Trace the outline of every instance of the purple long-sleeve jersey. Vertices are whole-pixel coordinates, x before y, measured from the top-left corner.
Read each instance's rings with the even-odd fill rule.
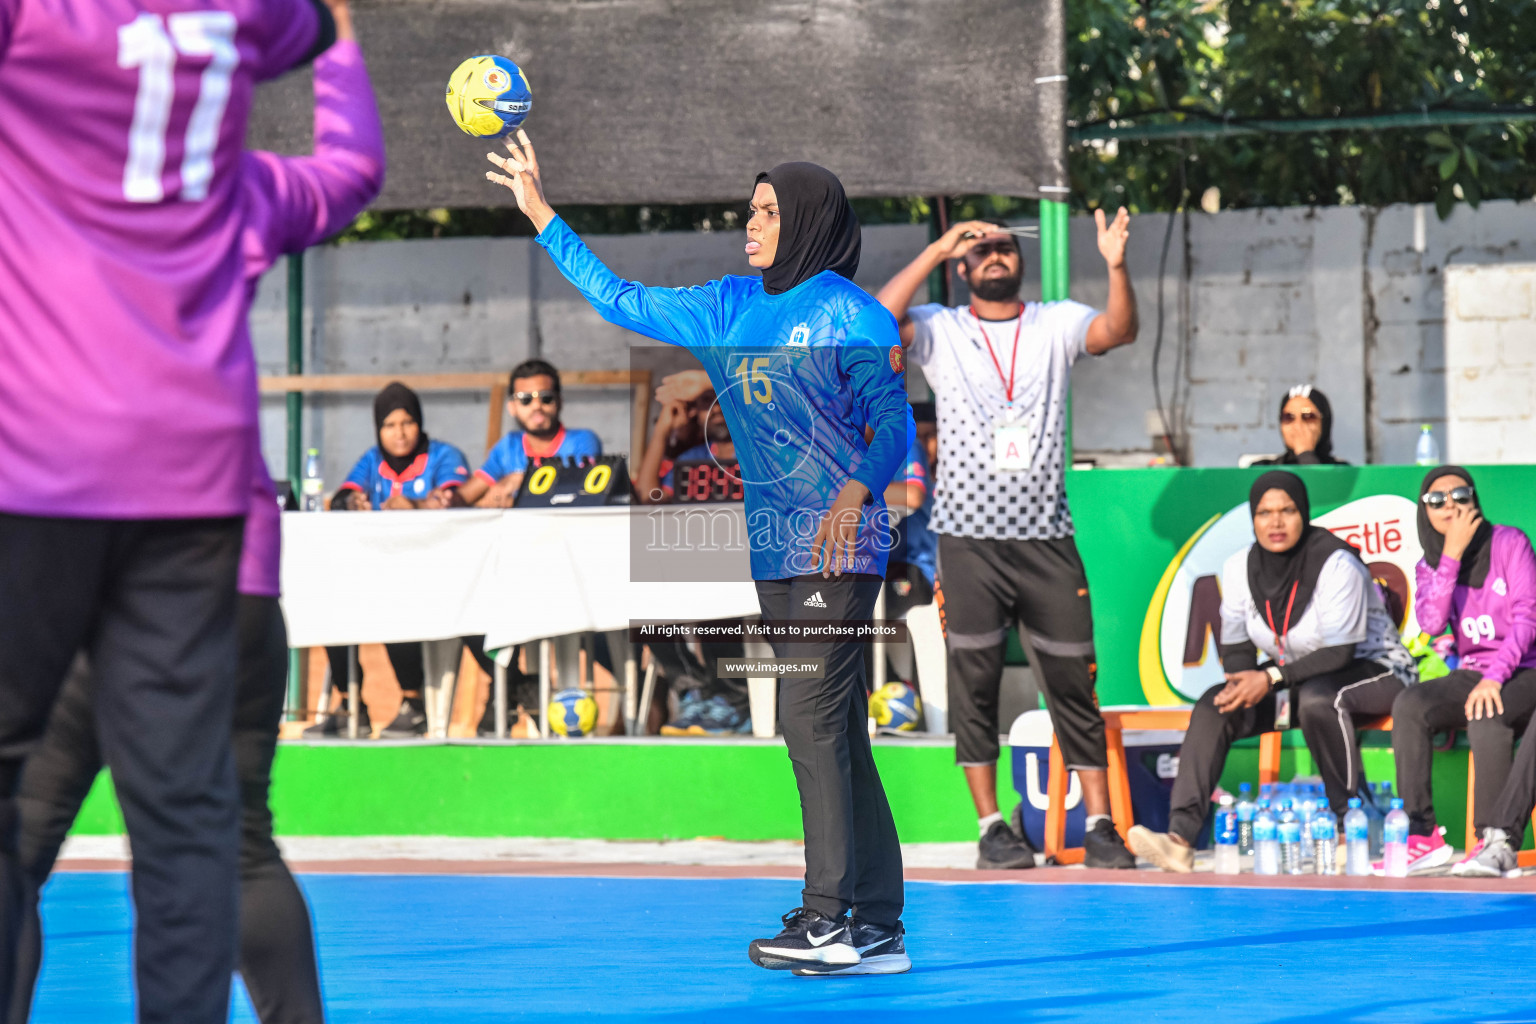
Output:
[[[318,240],[346,223],[376,192],[382,177],[377,120],[368,91],[346,93],[366,76],[354,45],[334,47],[334,94],[316,108],[317,157],[291,161],[242,149],[254,85],[292,68],[315,46],[321,21],[310,0],[0,0],[0,512],[105,519],[244,515],[251,503],[257,400],[246,314],[257,275],[281,253]],[[345,174],[333,177],[317,166],[321,139],[346,140]]]
[[[315,115],[313,156],[289,157],[258,151],[244,153],[239,180],[245,196],[246,226],[242,241],[246,262],[246,308],[253,297],[258,279],[281,255],[313,245],[345,226],[378,194],[383,182],[385,157],[378,111],[362,54],[355,41],[341,41],[314,62]],[[279,597],[280,525],[275,492],[253,428],[250,435],[254,473],[246,492],[249,504],[239,576],[241,594]]]
[[[1455,635],[1461,668],[1480,670],[1483,676],[1503,684],[1517,669],[1536,668],[1536,555],[1527,536],[1515,526],[1495,525],[1491,539],[1490,568],[1483,587],[1475,588],[1455,583],[1462,562],[1443,556],[1433,571],[1423,559],[1417,564],[1415,610],[1420,629],[1436,637],[1449,625]]]

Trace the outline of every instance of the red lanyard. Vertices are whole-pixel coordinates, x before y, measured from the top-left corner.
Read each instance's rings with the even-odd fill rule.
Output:
[[[1007,402],[1011,405],[1013,400],[1014,378],[1018,345],[1022,324],[1024,309],[1024,305],[1021,301],[1020,305],[1008,377],[1004,380],[999,359],[994,350],[987,332],[973,306],[968,308],[982,334],[988,350],[1001,381],[1005,383],[1007,390]]]
[[[1280,630],[1276,630],[1269,602],[1266,598],[1266,618],[1273,634],[1276,636],[1279,649],[1279,664],[1285,665],[1285,639],[1288,633],[1290,618],[1299,582],[1293,584],[1287,605],[1283,624]]]

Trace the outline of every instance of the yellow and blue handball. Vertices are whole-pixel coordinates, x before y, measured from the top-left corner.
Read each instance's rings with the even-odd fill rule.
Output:
[[[512,60],[496,55],[481,55],[467,59],[453,71],[447,87],[446,102],[453,119],[465,134],[478,138],[497,138],[512,134],[522,123],[532,109],[531,89],[523,71]]]
[[[916,691],[905,683],[890,681],[870,696],[869,711],[878,728],[901,732],[914,731],[917,727],[921,712],[921,701]]]
[[[598,710],[595,700],[579,687],[557,691],[553,696],[547,710],[551,731],[563,737],[578,737],[590,734],[595,727]]]

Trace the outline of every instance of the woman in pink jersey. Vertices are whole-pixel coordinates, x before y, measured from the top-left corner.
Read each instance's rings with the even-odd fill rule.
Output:
[[[1484,520],[1471,474],[1460,466],[1443,466],[1428,472],[1421,486],[1417,529],[1424,556],[1416,568],[1415,610],[1420,629],[1436,637],[1449,627],[1456,640],[1458,670],[1406,690],[1395,699],[1393,740],[1399,790],[1410,818],[1409,871],[1424,870],[1448,863],[1454,852],[1437,827],[1431,792],[1432,734],[1465,727],[1477,766],[1473,816],[1476,827],[1483,830],[1510,775],[1514,738],[1536,710],[1536,556],[1526,535],[1515,527],[1491,524]]]

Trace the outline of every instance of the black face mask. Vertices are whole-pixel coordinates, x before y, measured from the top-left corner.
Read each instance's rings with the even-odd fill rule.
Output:
[[[420,455],[428,451],[429,439],[425,431],[420,400],[414,391],[402,383],[394,382],[385,387],[376,397],[373,404],[373,411],[378,447],[385,463],[397,475],[405,470]],[[384,448],[380,437],[385,419],[395,410],[405,410],[417,423],[420,429],[416,446],[404,456],[392,456]]]
[[[1432,569],[1438,568],[1444,547],[1444,535],[1435,530],[1429,519],[1427,507],[1423,503],[1423,496],[1429,492],[1433,481],[1447,475],[1459,477],[1473,488],[1473,507],[1482,512],[1474,481],[1469,472],[1460,466],[1448,465],[1430,470],[1421,483],[1416,520],[1419,538],[1426,564]],[[1492,526],[1485,517],[1477,528],[1461,558],[1456,583],[1480,589],[1485,583],[1491,564],[1491,550]]]
[[[783,163],[757,176],[756,183],[769,183],[776,193],[780,224],[778,244],[773,265],[761,272],[766,293],[779,295],[827,270],[851,280],[858,269],[861,247],[861,228],[839,180],[830,170],[808,162]]]

